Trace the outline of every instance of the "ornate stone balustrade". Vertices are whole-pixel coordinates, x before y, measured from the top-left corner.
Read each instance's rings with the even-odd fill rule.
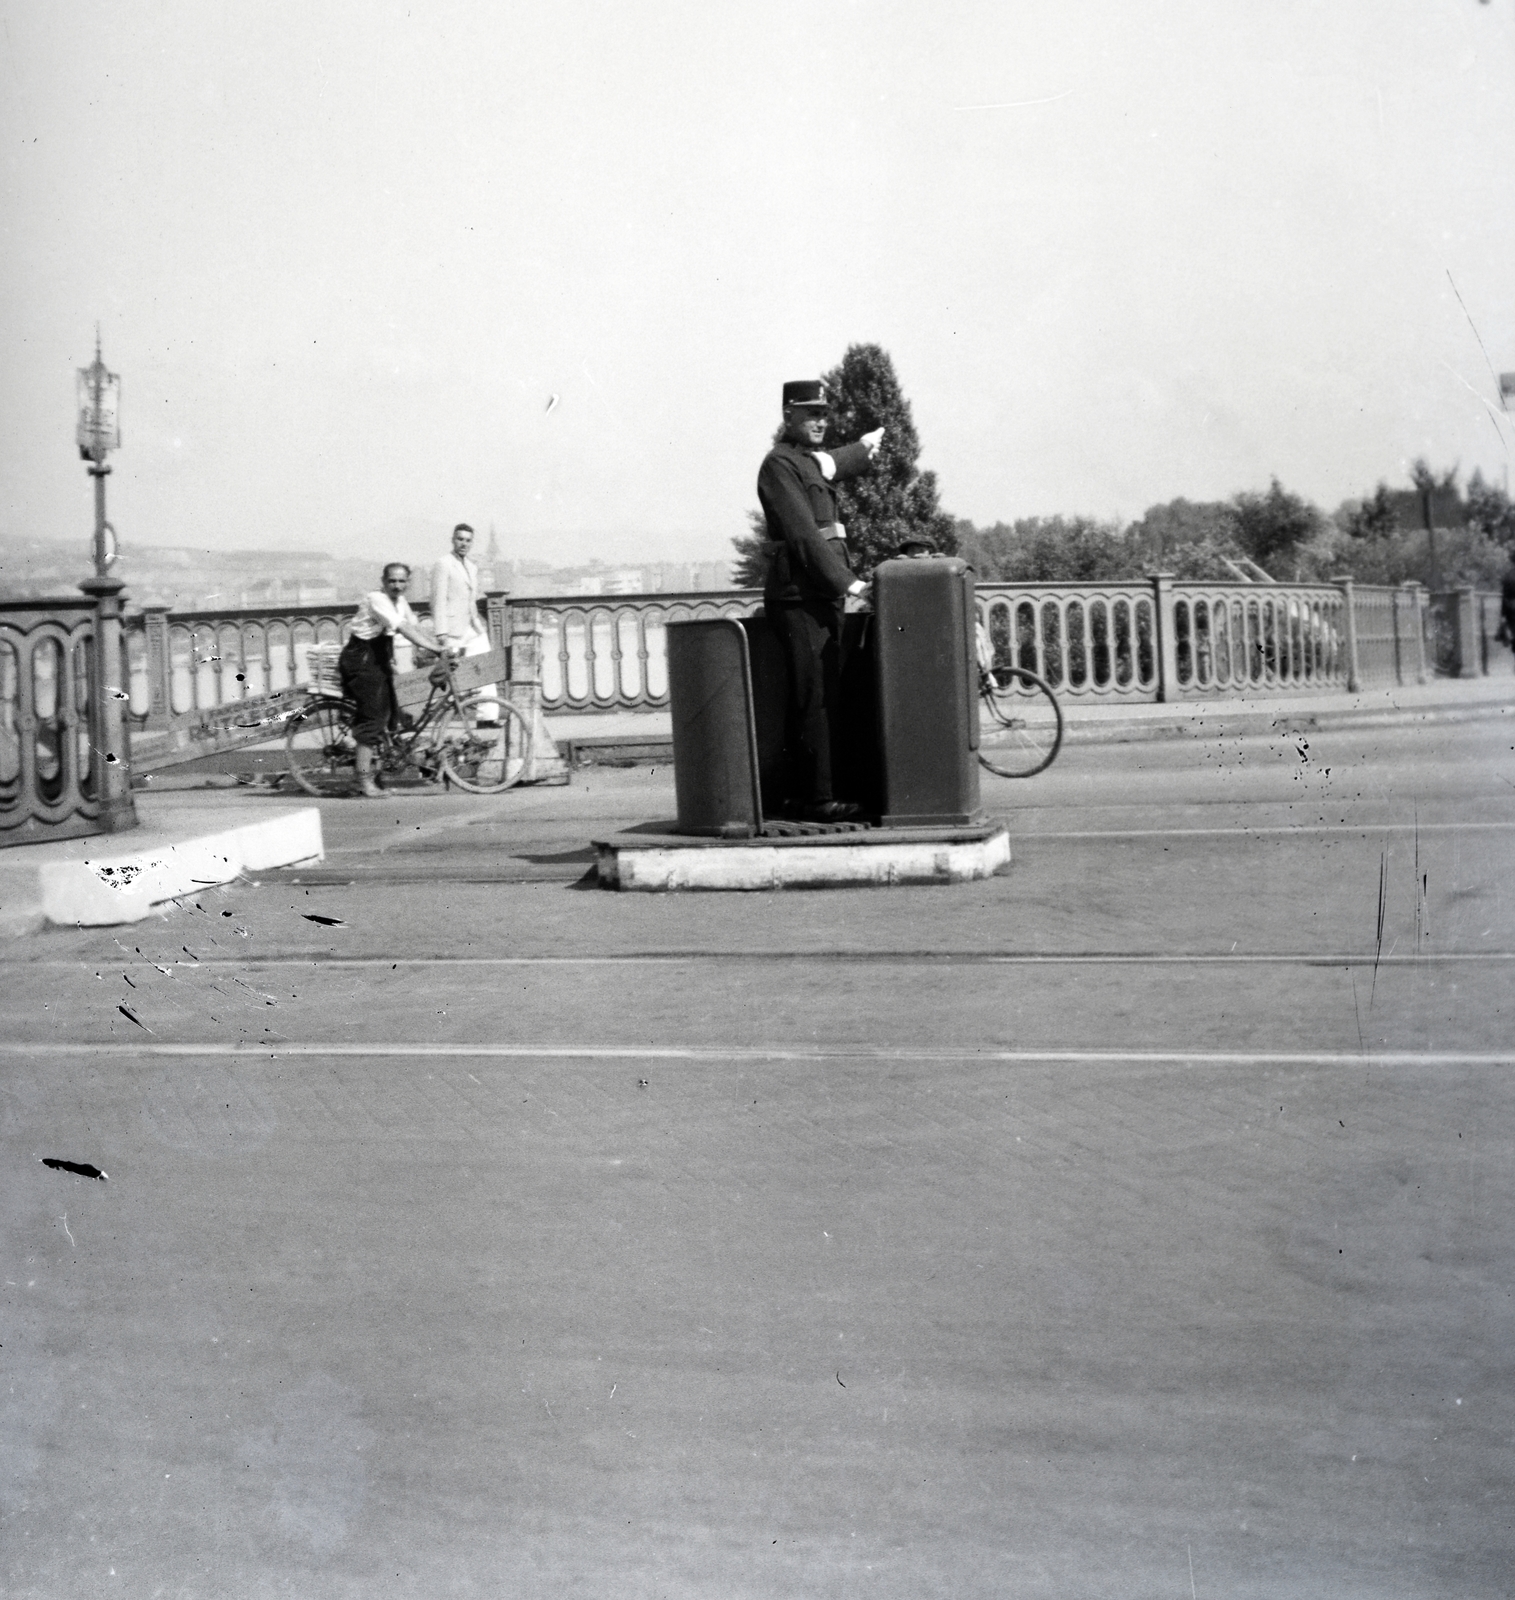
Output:
[[[204,714],[246,699],[309,685],[313,676],[308,654],[315,645],[344,643],[357,609],[356,604],[315,607],[281,607],[172,613],[165,607],[152,607],[127,621],[131,716],[143,727],[151,729],[197,712]],[[414,607],[423,620],[430,612],[426,601]],[[400,641],[402,657],[410,650],[408,642]]]
[[[0,845],[117,831],[136,825],[128,783],[128,748],[121,734],[118,608],[114,580],[103,580],[103,593],[34,601],[0,600]],[[104,644],[106,670],[96,674],[95,651]],[[113,703],[100,704],[93,686],[99,680]]]
[[[1359,682],[1366,685],[1426,683],[1430,666],[1428,635],[1433,625],[1428,594],[1420,585],[1411,583],[1396,587],[1360,585],[1348,581],[1344,586],[1351,596],[1352,643]]]
[[[1417,584],[1394,588],[1356,585],[1348,578],[1324,585],[1201,583],[1155,575],[1144,583],[978,585],[978,607],[999,659],[1033,670],[1069,700],[1163,700],[1244,693],[1355,689],[1364,684],[1426,681],[1428,600]]]
[[[1351,600],[1341,586],[1177,583],[1158,578],[1160,616],[1172,610],[1173,672],[1164,658],[1165,677],[1176,683],[1180,695],[1346,689],[1353,678],[1345,615]]]
[[[668,704],[665,628],[669,622],[750,615],[761,607],[761,591],[742,590],[712,593],[699,591],[623,597],[561,597],[521,599],[511,607],[528,613],[521,626],[539,635],[542,708],[547,713],[660,709]]]
[[[159,607],[121,619],[116,580],[92,580],[86,596],[46,601],[0,601],[0,843],[130,827],[135,820],[126,783],[132,764],[144,771],[277,735],[277,724],[312,681],[311,648],[342,642],[357,608],[353,605],[172,613]],[[1419,586],[1193,583],[1156,575],[1141,583],[979,585],[978,610],[998,657],[1033,669],[1069,701],[1178,699],[1264,692],[1306,692],[1425,681],[1431,670],[1465,676],[1488,673],[1500,597],[1466,588],[1432,596]],[[507,652],[510,698],[541,727],[540,715],[652,709],[667,706],[666,625],[679,620],[750,615],[762,605],[758,590],[613,597],[488,598],[483,611],[494,644]],[[122,702],[129,706],[132,762],[121,722]],[[115,670],[93,662],[97,639]]]
[[[1159,698],[1156,597],[1150,584],[1135,583],[1102,585],[1052,584],[978,584],[976,594],[980,621],[986,626],[997,660],[1033,671],[1063,695],[1104,700],[1151,700]]]
[[[999,658],[1036,670],[1068,701],[1166,700],[1248,693],[1290,693],[1420,681],[1439,663],[1441,671],[1487,671],[1488,640],[1497,624],[1497,597],[1462,591],[1432,600],[1416,585],[1383,589],[1342,580],[1328,584],[1194,583],[1157,575],[1143,581],[1105,584],[981,584],[978,610]],[[180,613],[152,610],[127,620],[132,718],[147,767],[179,761],[245,741],[259,709],[277,719],[280,699],[302,691],[311,680],[310,649],[345,637],[355,606]],[[512,698],[551,715],[664,709],[668,702],[665,629],[670,621],[752,615],[762,604],[756,589],[629,596],[488,597],[487,620],[495,642],[510,650]]]
[[[314,675],[309,653],[315,646],[341,644],[349,634],[356,604],[311,607],[290,606],[176,613],[157,606],[126,619],[130,717],[138,738],[138,768],[146,769],[195,758],[248,741],[249,727],[274,726],[281,698],[287,702],[311,686]],[[508,609],[504,593],[488,595],[483,611],[495,643],[508,647]],[[396,665],[402,673],[410,668],[412,648],[407,640],[396,641]],[[416,603],[415,610],[423,620],[430,615],[427,602]]]

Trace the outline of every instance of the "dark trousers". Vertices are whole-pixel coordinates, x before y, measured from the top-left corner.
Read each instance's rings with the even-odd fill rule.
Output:
[[[385,635],[370,641],[351,636],[343,648],[338,662],[344,693],[357,705],[358,715],[353,724],[354,739],[361,745],[376,746],[395,721],[396,705],[393,689],[393,641]]]
[[[787,661],[789,690],[787,732],[793,798],[809,806],[834,800],[833,777],[836,732],[835,721],[840,705],[842,607],[813,602],[797,606],[774,607],[769,616],[783,642]]]

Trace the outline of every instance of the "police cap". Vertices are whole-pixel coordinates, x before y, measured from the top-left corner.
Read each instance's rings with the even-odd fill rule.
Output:
[[[786,382],[783,386],[782,394],[784,407],[797,406],[829,407],[830,400],[825,383],[821,380],[811,379]]]

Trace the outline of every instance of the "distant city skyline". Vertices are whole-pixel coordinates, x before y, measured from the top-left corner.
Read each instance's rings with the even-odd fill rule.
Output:
[[[128,610],[165,602],[177,609],[351,603],[376,585],[383,565],[397,553],[341,555],[326,551],[247,549],[207,551],[192,547],[136,543],[125,548],[116,571],[125,578]],[[480,561],[491,586],[521,596],[659,593],[728,588],[732,580],[729,559],[696,562],[603,560],[557,565],[545,560],[516,561],[502,556],[492,565],[485,554]],[[69,594],[91,569],[87,548],[81,540],[45,541],[8,538],[0,532],[0,593],[26,597]],[[412,599],[429,599],[431,559],[413,563]]]
[[[13,7],[0,38],[0,210],[6,218],[0,324],[0,532],[56,538],[88,532],[90,487],[72,446],[72,370],[89,362],[98,320],[106,362],[124,379],[109,506],[123,542],[430,554],[457,520],[497,525],[503,556],[569,562],[724,558],[745,525],[783,381],[835,365],[850,342],[878,342],[892,354],[947,511],[980,524],[1055,513],[1136,518],[1152,503],[1263,489],[1272,476],[1325,507],[1405,478],[1414,457],[1504,483],[1515,438],[1494,374],[1515,368],[1515,207],[1508,155],[1515,130],[1515,0],[1276,0],[1264,7],[1191,0],[870,1],[713,7],[686,0],[524,7],[455,0],[353,11],[325,0],[212,10],[172,0],[150,7]]]

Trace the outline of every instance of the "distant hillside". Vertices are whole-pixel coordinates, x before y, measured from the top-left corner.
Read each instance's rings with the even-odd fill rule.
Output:
[[[125,581],[128,609],[163,603],[178,611],[353,602],[378,583],[378,564],[371,558],[340,558],[312,551],[217,551],[129,543],[122,547],[114,572]],[[545,563],[502,561],[492,572],[486,567],[486,582],[520,596],[627,594],[721,589],[730,585],[727,562],[593,564],[560,569]],[[0,536],[0,598],[39,598],[77,593],[79,582],[93,573],[92,557],[86,539],[65,543]],[[429,566],[415,566],[410,595],[417,601],[429,598]]]
[[[122,547],[114,572],[126,582],[129,605],[166,604],[177,610],[297,603],[311,604],[354,598],[373,582],[372,562],[337,559],[320,552],[262,551],[217,551],[129,543]],[[0,536],[0,596],[33,598],[75,593],[79,582],[94,572],[88,540],[60,543]]]

